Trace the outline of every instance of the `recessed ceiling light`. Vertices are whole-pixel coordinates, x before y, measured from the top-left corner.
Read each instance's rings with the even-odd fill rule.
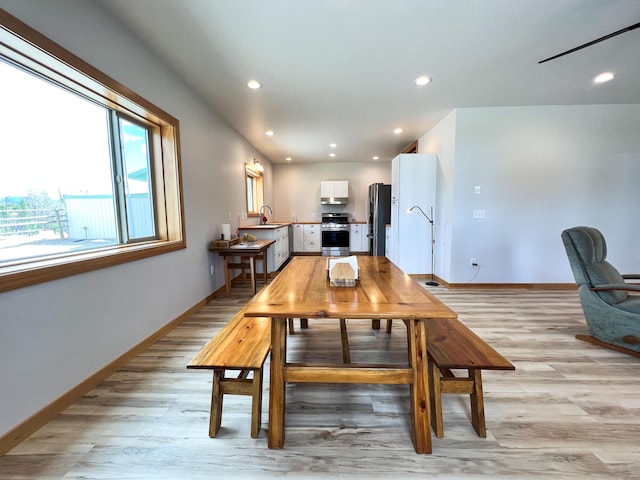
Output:
[[[335,143],[331,143],[329,144],[330,148],[336,148],[337,146],[337,144]]]
[[[269,130],[264,133],[268,136],[274,136],[275,134],[275,132],[271,130]]]
[[[394,131],[395,134],[399,134],[403,133],[403,129],[401,128],[396,128]]]
[[[379,160],[379,157],[377,156],[373,156],[372,159],[375,160]]]
[[[329,155],[330,157],[334,157],[337,155],[334,153],[330,153]]]
[[[288,162],[289,162],[293,159],[291,157],[287,157],[285,160]]]
[[[424,75],[417,78],[416,77],[415,83],[416,85],[421,86],[429,84],[431,82],[431,78],[427,76]]]
[[[615,77],[614,73],[610,72],[603,72],[595,77],[593,81],[595,82],[593,83],[604,83],[610,81]]]
[[[247,81],[247,87],[251,89],[260,89],[262,86],[262,84],[256,80],[252,80],[254,79]]]

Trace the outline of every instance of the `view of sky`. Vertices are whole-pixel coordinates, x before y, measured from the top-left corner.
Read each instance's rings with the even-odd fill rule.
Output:
[[[0,198],[11,196],[26,196],[29,190],[39,191],[46,190],[51,198],[58,199],[60,194],[112,194],[110,158],[108,148],[107,114],[105,109],[6,63],[0,61],[0,104],[2,108],[0,119]],[[130,138],[126,140],[140,140],[140,155],[131,155],[130,171],[144,167],[146,155],[144,138]]]

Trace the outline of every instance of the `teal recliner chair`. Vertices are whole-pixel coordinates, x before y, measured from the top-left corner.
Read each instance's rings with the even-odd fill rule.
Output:
[[[581,226],[564,230],[561,235],[576,282],[579,286],[579,294],[584,313],[591,335],[596,341],[578,334],[577,338],[599,344],[604,341],[604,346],[640,356],[640,285],[626,283],[624,279],[640,279],[640,274],[622,275],[606,260],[607,249],[604,237],[600,231],[592,227]]]

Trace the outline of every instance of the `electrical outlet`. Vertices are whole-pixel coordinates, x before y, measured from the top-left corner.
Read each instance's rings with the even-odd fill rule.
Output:
[[[472,257],[470,260],[470,266],[472,267],[476,267],[478,266],[477,259]]]
[[[214,264],[211,264],[210,267],[210,275],[212,276],[214,275],[215,267],[214,269]]]

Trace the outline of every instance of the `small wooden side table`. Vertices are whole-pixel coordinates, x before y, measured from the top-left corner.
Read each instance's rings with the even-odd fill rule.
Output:
[[[224,265],[226,297],[231,297],[231,279],[230,270],[235,269],[241,269],[244,277],[244,269],[245,267],[244,258],[248,258],[249,262],[252,294],[255,295],[257,290],[256,287],[255,260],[261,260],[263,269],[264,283],[266,286],[268,277],[267,252],[268,247],[275,243],[275,240],[258,240],[250,244],[242,243],[238,243],[228,246],[211,246],[210,250],[215,252],[224,257]],[[235,262],[230,261],[230,257],[240,257],[240,262]]]

